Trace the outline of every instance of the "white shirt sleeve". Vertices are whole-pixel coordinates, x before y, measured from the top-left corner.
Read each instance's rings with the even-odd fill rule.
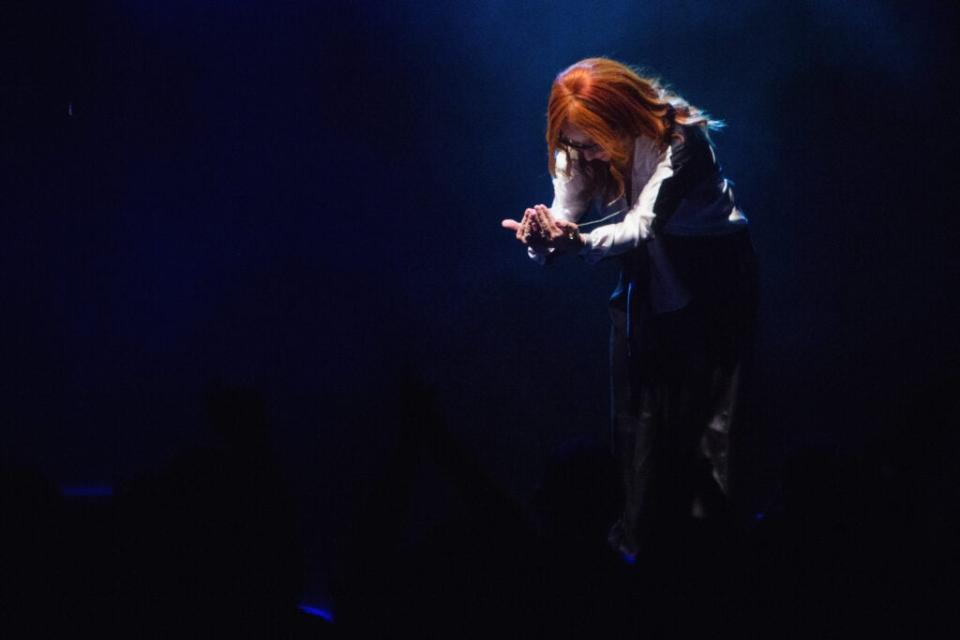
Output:
[[[595,263],[605,258],[614,256],[638,247],[640,243],[650,237],[655,216],[654,208],[662,184],[674,175],[671,159],[672,150],[668,147],[663,158],[657,164],[651,176],[640,192],[635,202],[620,222],[601,226],[582,235],[586,245],[580,254],[588,263]]]
[[[552,217],[574,222],[580,219],[589,206],[589,199],[586,194],[586,177],[580,172],[578,163],[576,150],[571,150],[567,153],[558,152],[555,157],[555,171],[556,177],[553,178],[554,198],[550,208]]]

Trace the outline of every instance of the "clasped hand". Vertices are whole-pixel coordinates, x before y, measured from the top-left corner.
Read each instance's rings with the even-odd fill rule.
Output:
[[[561,253],[578,250],[584,246],[584,242],[575,223],[553,217],[549,209],[544,204],[538,204],[531,208],[527,208],[521,221],[506,219],[502,221],[502,227],[516,232],[516,239],[539,253],[545,253],[552,249]]]

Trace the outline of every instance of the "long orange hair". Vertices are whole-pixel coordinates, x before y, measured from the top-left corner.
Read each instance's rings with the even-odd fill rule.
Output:
[[[548,147],[548,166],[551,176],[556,176],[555,158],[557,152],[570,153],[560,142],[560,128],[567,123],[580,129],[610,155],[610,163],[589,163],[578,153],[579,169],[589,177],[592,194],[601,194],[612,201],[626,194],[625,178],[632,162],[633,140],[640,135],[655,141],[661,150],[667,147],[674,132],[673,124],[696,124],[706,128],[720,129],[722,122],[711,120],[707,114],[666,89],[655,79],[642,76],[632,68],[608,58],[598,57],[581,60],[559,73],[553,83],[548,102],[546,139]]]

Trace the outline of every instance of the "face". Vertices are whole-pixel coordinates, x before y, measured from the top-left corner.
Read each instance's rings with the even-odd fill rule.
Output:
[[[590,136],[578,128],[568,123],[561,126],[559,140],[560,144],[568,148],[575,149],[588,161],[598,160],[604,162],[610,162],[610,154],[593,141]]]

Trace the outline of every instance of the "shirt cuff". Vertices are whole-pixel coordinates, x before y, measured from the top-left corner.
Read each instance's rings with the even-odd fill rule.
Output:
[[[546,252],[541,252],[535,251],[532,247],[528,247],[528,256],[539,264],[544,265],[548,260],[552,258],[555,251],[553,248],[548,248]]]
[[[590,255],[593,250],[593,244],[591,236],[591,232],[581,232],[581,237],[584,241],[584,245],[577,253],[578,256],[588,262],[593,263],[597,262],[599,258]]]

